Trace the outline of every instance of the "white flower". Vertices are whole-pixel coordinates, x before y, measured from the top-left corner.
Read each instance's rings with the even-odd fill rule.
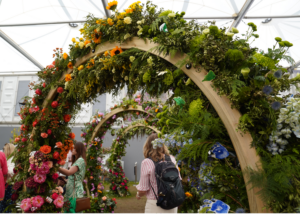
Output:
[[[115,67],[113,67],[112,72],[113,73],[115,73]]]
[[[128,80],[128,76],[125,76],[124,80],[127,81]]]
[[[211,31],[207,28],[203,30],[203,34],[207,34]]]
[[[129,24],[131,24],[132,20],[130,17],[126,17],[125,19],[124,17],[124,23]]]
[[[128,32],[127,34],[125,34],[124,38],[126,41],[126,39],[131,37],[131,36]]]
[[[79,42],[79,44],[78,44],[81,50],[84,46],[84,43],[83,42]]]
[[[134,56],[130,56],[129,58],[131,63],[132,62],[136,59],[135,58]]]
[[[67,82],[65,82],[65,89],[67,89],[69,85],[69,81]]]
[[[141,28],[137,33],[138,36],[142,35],[143,30]]]
[[[137,26],[140,31],[141,29],[143,28],[139,25]]]
[[[142,24],[142,21],[137,21],[138,26],[139,25]]]
[[[160,71],[162,72],[157,72],[158,76],[164,75],[165,74],[169,72],[167,71]]]
[[[92,43],[89,43],[85,46],[88,47],[92,45]]]
[[[143,19],[141,21],[143,25],[145,23],[145,19]]]
[[[174,13],[169,13],[168,16],[170,18],[174,18],[176,14]]]

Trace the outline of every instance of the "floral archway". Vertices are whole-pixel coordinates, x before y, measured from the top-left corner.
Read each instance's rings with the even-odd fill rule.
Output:
[[[69,124],[79,110],[82,103],[91,102],[100,94],[110,92],[116,95],[126,84],[129,95],[140,89],[154,97],[171,89],[175,94],[168,101],[172,105],[172,99],[179,96],[185,100],[178,99],[179,107],[168,107],[159,115],[162,133],[177,131],[179,122],[171,119],[186,112],[186,118],[194,118],[188,122],[193,126],[185,126],[197,140],[201,128],[203,136],[207,137],[207,128],[209,120],[207,114],[221,118],[219,130],[225,130],[223,136],[234,149],[240,163],[235,170],[228,168],[226,173],[241,172],[251,167],[252,174],[243,173],[240,178],[246,184],[250,181],[256,188],[243,184],[240,188],[246,186],[250,212],[263,212],[264,202],[275,211],[291,210],[291,204],[299,204],[296,190],[298,175],[294,177],[289,173],[282,174],[276,167],[280,166],[287,170],[287,165],[294,166],[290,171],[299,171],[296,159],[298,136],[291,132],[284,130],[284,137],[275,136],[277,122],[283,124],[280,131],[291,121],[277,120],[281,106],[285,107],[288,101],[287,97],[279,98],[279,92],[299,83],[299,75],[291,80],[287,71],[278,64],[280,60],[293,61],[285,54],[292,44],[277,37],[275,46],[267,52],[258,53],[257,48],[251,47],[250,40],[257,39],[256,26],[249,22],[249,28],[242,38],[233,35],[238,33],[237,28],[225,34],[226,29],[220,29],[212,22],[208,25],[200,25],[193,21],[188,23],[183,19],[184,13],[159,10],[149,2],[145,5],[135,2],[124,12],[118,12],[106,19],[99,19],[89,15],[82,31],[83,38],[73,39],[68,55],[58,48],[54,50],[55,61],[37,74],[41,82],[30,85],[36,94],[22,109],[20,115],[22,120],[21,135],[16,139],[18,152],[14,159],[20,169],[14,181],[20,182],[25,181],[28,191],[18,195],[17,200],[22,201],[22,208],[26,213],[34,205],[36,212],[53,212],[60,211],[62,206],[62,196],[54,203],[47,203],[44,199],[51,196],[47,193],[55,187],[54,183],[58,164],[62,164],[66,152],[71,149],[74,136],[70,129]],[[54,166],[41,174],[29,163],[28,154],[34,150],[39,151],[40,167],[52,162]],[[278,142],[291,145],[281,154],[277,152],[267,152],[269,138],[275,151]],[[264,197],[269,199],[263,201],[256,193],[258,187],[263,189]],[[266,185],[260,187],[254,179],[260,176]],[[31,203],[31,197],[44,202],[36,206]],[[297,133],[299,123],[292,124],[293,132]],[[279,177],[293,182],[289,183],[274,179]],[[193,146],[199,148],[204,144],[195,142]],[[223,193],[222,197],[231,201],[230,197]],[[239,192],[236,197],[247,197]],[[279,199],[280,206],[273,202]],[[260,156],[264,158],[261,165]],[[36,188],[40,192],[33,192]],[[116,5],[110,8],[115,9]]]
[[[86,190],[88,196],[93,195],[99,198],[99,201],[103,196],[103,186],[100,177],[104,173],[101,173],[102,158],[102,146],[104,137],[107,131],[111,131],[112,134],[115,135],[114,131],[112,128],[113,125],[119,121],[116,120],[120,117],[125,119],[129,117],[137,118],[142,118],[150,124],[155,124],[156,120],[154,116],[162,110],[162,106],[160,102],[155,102],[149,101],[145,102],[141,102],[140,97],[136,97],[135,99],[125,99],[119,104],[117,104],[110,108],[110,112],[104,113],[97,113],[93,116],[91,121],[85,124],[85,126],[82,130],[81,136],[83,139],[83,141],[87,148],[87,169],[85,183],[87,185]],[[120,183],[127,183],[128,179],[126,178],[122,168],[121,169],[119,165],[119,171],[122,171],[122,175],[120,172],[119,174],[122,180]],[[123,189],[128,186],[123,185]]]
[[[121,158],[126,154],[125,148],[128,143],[128,140],[135,136],[147,134],[148,135],[154,132],[159,134],[160,132],[155,126],[151,126],[147,121],[143,120],[138,120],[133,122],[127,127],[123,127],[117,131],[116,135],[116,139],[113,140],[111,151],[111,155],[107,161],[110,174],[109,173],[110,182],[111,180],[110,190],[116,194],[121,195],[119,196],[124,196],[128,195],[128,188],[127,184],[129,179],[122,179],[125,175],[120,163]]]

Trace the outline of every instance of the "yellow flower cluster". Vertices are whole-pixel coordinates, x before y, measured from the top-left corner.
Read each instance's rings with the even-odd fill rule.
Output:
[[[126,12],[122,12],[117,15],[117,19],[124,19],[125,15],[126,17]]]
[[[112,19],[110,18],[108,18],[107,21],[110,26],[112,26],[114,23]]]
[[[129,8],[134,9],[132,10],[136,10],[136,8],[142,8],[142,6],[138,5],[142,2],[140,1],[138,1],[134,3],[129,6]]]

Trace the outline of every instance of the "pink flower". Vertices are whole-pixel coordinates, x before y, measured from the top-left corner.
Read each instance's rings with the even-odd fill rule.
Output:
[[[50,171],[48,164],[48,162],[44,162],[42,166],[37,169],[37,173],[40,174],[48,174]]]
[[[42,183],[44,183],[46,179],[46,175],[41,174],[37,174],[35,175],[34,176],[34,181],[41,184]]]
[[[37,170],[36,166],[34,164],[30,164],[30,168],[35,171]]]
[[[32,204],[35,208],[36,207],[40,208],[44,203],[44,199],[40,196],[39,195],[35,197],[32,199]]]
[[[57,193],[53,193],[51,197],[52,197],[53,200],[57,199],[58,195]]]
[[[57,209],[58,208],[62,208],[64,204],[64,197],[60,195],[53,201],[55,202],[53,202]]]
[[[128,188],[128,186],[125,186],[126,191]]]
[[[48,167],[51,169],[53,166],[53,162],[52,161],[48,161]]]
[[[107,197],[105,196],[103,196],[102,199],[104,201],[106,201]]]
[[[116,188],[116,186],[113,186],[112,189],[115,190]]]
[[[121,185],[124,186],[125,185],[122,181]]]
[[[64,192],[63,188],[59,186],[60,187],[57,187],[58,192],[61,194]]]
[[[22,210],[26,212],[30,210],[32,206],[31,203],[31,199],[29,198],[25,198],[27,199],[23,199],[20,206]]]
[[[46,133],[41,133],[41,137],[43,138],[47,138],[48,136],[48,134]]]
[[[60,176],[56,173],[55,172],[52,176],[52,179],[55,180]]]

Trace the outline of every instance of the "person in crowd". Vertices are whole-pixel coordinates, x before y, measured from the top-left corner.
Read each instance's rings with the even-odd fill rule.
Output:
[[[65,185],[67,184],[67,180],[65,176],[59,176],[57,180],[57,186],[62,187],[64,191],[63,194],[64,195],[66,191],[66,186]]]
[[[8,170],[6,183],[5,196],[3,200],[0,205],[0,213],[3,213],[6,208],[11,204],[13,204],[14,203],[10,200],[13,192],[12,187],[12,185],[8,185],[8,183],[13,176],[14,174],[13,169],[15,168],[15,164],[12,161],[13,157],[10,157],[13,152],[15,148],[15,146],[11,143],[7,143],[4,147],[4,153],[6,157],[7,161],[7,166]],[[11,212],[10,210],[6,210],[5,213]]]
[[[151,142],[158,138],[157,134],[153,132],[147,139],[144,145],[143,150],[144,155],[145,159],[141,162],[141,174],[139,183],[136,187],[137,189],[137,193],[136,198],[139,200],[141,197],[146,195],[147,199],[145,209],[145,213],[177,213],[177,207],[170,210],[166,210],[156,205],[157,201],[155,194],[158,195],[158,191],[156,179],[155,174],[155,166],[152,160],[157,161],[161,160],[164,161],[166,155],[170,156],[171,160],[175,165],[178,169],[175,157],[169,154],[168,148],[164,145],[161,147],[157,147],[155,150]],[[155,195],[151,187],[151,186],[154,188]],[[179,177],[181,180],[180,172]]]
[[[84,190],[82,182],[83,182],[86,170],[86,163],[87,165],[86,156],[86,150],[84,144],[81,142],[76,142],[74,148],[72,152],[72,166],[68,169],[63,168],[59,168],[59,172],[69,177],[68,178],[68,179],[66,187],[66,192],[64,196],[66,201],[70,199],[73,195],[73,191],[75,191],[75,196],[77,198],[85,197],[84,196]],[[75,180],[75,190],[74,189],[74,178]]]
[[[4,199],[5,195],[5,185],[8,172],[7,162],[5,154],[2,152],[0,152],[0,206],[2,206],[2,203]]]

